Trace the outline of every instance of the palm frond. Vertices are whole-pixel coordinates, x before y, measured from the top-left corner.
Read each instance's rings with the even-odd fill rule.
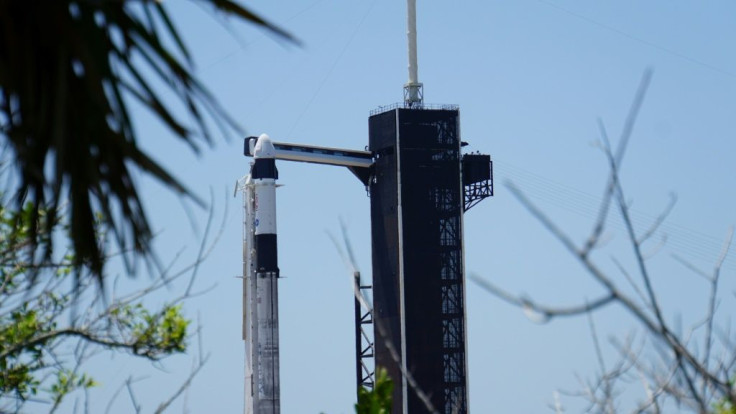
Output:
[[[135,171],[141,171],[159,180],[175,192],[202,203],[168,171],[140,149],[129,109],[130,102],[137,102],[149,110],[181,141],[195,151],[213,139],[207,125],[213,122],[229,131],[239,131],[239,127],[193,74],[191,55],[163,2],[152,0],[80,0],[76,1],[0,0],[0,142],[0,146],[10,149],[9,160],[15,169],[17,188],[9,189],[19,205],[31,202],[36,216],[43,210],[55,213],[61,203],[68,201],[69,224],[78,269],[88,269],[102,281],[103,255],[95,234],[95,212],[101,212],[103,221],[111,229],[119,248],[125,252],[126,264],[134,264],[137,256],[152,258],[151,227],[134,178]],[[261,27],[289,41],[295,41],[290,35],[232,0],[196,0],[217,12]],[[49,260],[54,251],[50,238],[46,246],[34,246],[30,256],[37,260]],[[31,232],[50,233],[56,219],[33,220]],[[172,96],[186,109],[183,116],[168,107]]]

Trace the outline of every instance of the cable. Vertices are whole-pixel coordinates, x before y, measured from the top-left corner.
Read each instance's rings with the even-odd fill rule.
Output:
[[[537,2],[545,4],[586,22],[600,27],[617,34],[645,45],[664,52],[694,64],[699,65],[708,69],[730,77],[736,78],[736,73],[731,72],[691,57],[671,49],[659,45],[650,41],[634,36],[614,27],[605,24],[592,19],[586,16],[577,13],[556,4],[548,0],[537,0]]]
[[[375,5],[378,0],[373,0],[361,19],[357,26],[356,26],[348,40],[332,64],[327,73],[318,86],[316,90],[300,114],[296,119],[288,132],[287,136],[291,136],[295,129],[314,101],[332,74],[337,65],[353,41],[355,37]]]
[[[240,47],[235,49],[205,66],[204,70],[208,70],[217,65],[237,54],[245,50],[249,46],[255,44],[260,41],[264,38],[264,34],[262,34],[255,39],[249,42],[245,43],[240,42]],[[294,20],[298,17],[315,7],[321,3],[326,0],[316,0],[316,1],[296,13],[285,20],[284,23],[288,23]],[[237,40],[239,40],[236,34],[232,36]]]

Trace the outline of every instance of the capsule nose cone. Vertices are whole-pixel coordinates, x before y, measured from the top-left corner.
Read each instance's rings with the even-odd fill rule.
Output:
[[[261,134],[258,139],[253,150],[253,154],[254,158],[275,158],[275,149],[272,142],[270,138],[267,134]]]

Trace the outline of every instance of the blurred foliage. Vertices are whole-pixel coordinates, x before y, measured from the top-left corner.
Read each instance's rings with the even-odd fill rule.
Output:
[[[70,393],[76,389],[93,387],[97,384],[92,377],[79,370],[87,354],[101,350],[117,350],[152,360],[156,360],[173,353],[185,352],[189,321],[184,318],[180,304],[165,304],[155,311],[142,304],[146,291],[107,304],[100,299],[99,289],[90,275],[73,280],[70,272],[75,261],[73,254],[68,254],[56,261],[50,261],[31,272],[31,264],[26,261],[25,250],[31,248],[30,237],[48,237],[33,231],[28,220],[49,215],[43,210],[34,215],[33,206],[29,205],[19,212],[0,206],[0,412],[18,411],[30,398],[51,403],[55,408]],[[31,277],[38,272],[49,275],[43,278]],[[74,306],[88,304],[83,310]]]
[[[728,402],[722,402],[715,405],[714,410],[714,414],[736,414],[736,409],[733,405]]]
[[[736,414],[736,405],[733,401],[729,401],[728,398],[725,398],[713,405],[713,414]],[[730,382],[731,387],[736,387],[736,381],[732,379]]]
[[[193,60],[164,1],[152,0],[2,0],[0,4],[0,151],[9,154],[15,179],[11,181],[17,210],[29,201],[31,218],[22,222],[29,234],[25,241],[42,242],[30,257],[37,263],[47,262],[53,258],[53,239],[37,240],[38,233],[50,234],[63,203],[75,254],[71,264],[75,270],[86,268],[101,281],[105,260],[95,232],[95,211],[100,211],[130,269],[137,257],[154,258],[150,244],[151,228],[135,180],[136,173],[141,172],[158,180],[174,192],[199,202],[174,176],[139,147],[138,142],[144,138],[134,127],[130,107],[141,106],[166,126],[181,143],[198,152],[201,145],[212,143],[212,123],[226,136],[240,128],[193,74]],[[229,18],[259,26],[281,38],[294,42],[289,35],[232,0],[191,0],[219,19]],[[49,214],[48,220],[38,220],[42,213]]]
[[[391,413],[393,384],[390,378],[388,377],[387,372],[383,367],[377,367],[375,375],[375,384],[373,390],[369,390],[363,387],[358,390],[358,400],[355,406],[356,414],[387,414]]]

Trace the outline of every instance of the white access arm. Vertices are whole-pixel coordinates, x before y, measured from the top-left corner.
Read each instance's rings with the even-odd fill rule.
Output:
[[[369,168],[373,163],[372,153],[368,151],[362,151],[306,145],[277,142],[272,142],[275,149],[275,159],[339,166],[361,168]],[[249,137],[245,139],[244,151],[244,155],[252,157],[255,143],[258,137]]]

